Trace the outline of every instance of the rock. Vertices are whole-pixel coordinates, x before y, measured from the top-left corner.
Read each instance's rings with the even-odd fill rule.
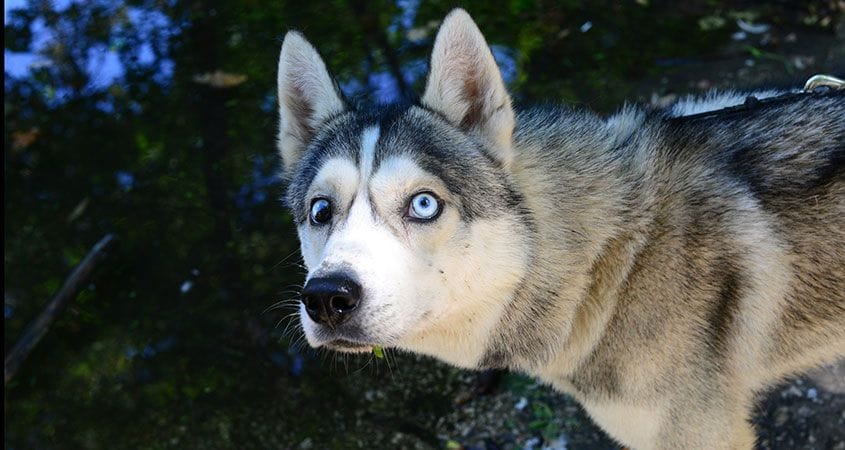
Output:
[[[803,395],[802,391],[796,386],[795,385],[791,385],[786,389],[782,391],[781,395],[783,398],[796,397],[802,397]]]

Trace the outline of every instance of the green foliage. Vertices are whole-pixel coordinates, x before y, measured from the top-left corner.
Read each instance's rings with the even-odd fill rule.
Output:
[[[534,420],[529,425],[530,428],[540,432],[544,439],[548,440],[552,440],[561,434],[561,429],[555,420],[557,416],[550,406],[541,402],[534,402],[532,405],[532,412],[534,416]]]

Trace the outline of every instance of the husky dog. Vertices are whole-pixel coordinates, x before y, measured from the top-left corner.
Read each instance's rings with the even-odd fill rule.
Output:
[[[278,89],[281,122],[278,141],[288,186],[286,199],[298,228],[308,278],[301,295],[301,320],[309,345],[345,352],[367,352],[379,345],[426,354],[464,368],[507,368],[533,375],[578,399],[596,422],[618,441],[637,449],[752,448],[756,437],[748,420],[756,393],[780,379],[845,355],[845,92],[755,95],[759,102],[717,113],[706,112],[742,103],[746,95],[733,93],[685,100],[663,111],[631,106],[608,118],[559,106],[515,111],[485,39],[467,13],[457,9],[448,15],[436,36],[426,88],[419,104],[361,112],[347,105],[315,49],[296,31],[286,35],[279,60]]]

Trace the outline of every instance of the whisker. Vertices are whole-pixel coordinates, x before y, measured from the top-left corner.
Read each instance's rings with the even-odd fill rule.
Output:
[[[290,257],[299,253],[299,249],[297,249],[281,259],[281,260],[269,268],[265,273],[275,269],[281,264],[288,260]]]
[[[280,309],[287,307],[295,307],[297,310],[299,304],[301,300],[298,298],[289,298],[291,299],[286,299],[272,304],[266,308],[261,312],[261,315],[273,310]]]
[[[394,376],[392,368],[390,362],[390,349],[383,349],[384,359],[384,361],[392,378],[394,378]]]
[[[294,332],[302,330],[300,321],[295,319],[299,318],[298,317],[298,313],[293,313],[280,320],[288,319],[288,322],[284,329],[281,333],[282,338],[291,338]]]

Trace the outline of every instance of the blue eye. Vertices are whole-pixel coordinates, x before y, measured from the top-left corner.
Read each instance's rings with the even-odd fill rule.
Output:
[[[331,203],[327,199],[321,198],[317,198],[312,201],[310,213],[310,220],[313,225],[321,225],[326,223],[331,219],[332,215]]]
[[[424,221],[433,220],[439,215],[442,209],[441,203],[433,193],[427,192],[423,192],[415,195],[411,198],[408,210],[408,216],[411,218]]]

